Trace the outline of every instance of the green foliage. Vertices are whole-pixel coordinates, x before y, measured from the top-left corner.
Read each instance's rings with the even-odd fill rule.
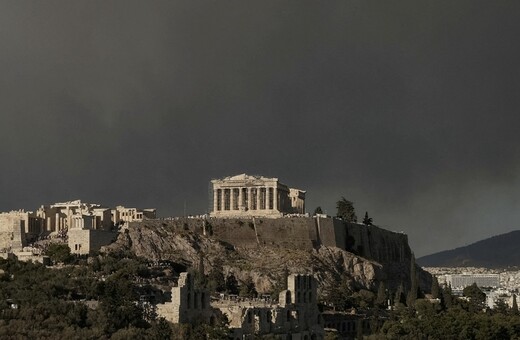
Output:
[[[494,307],[493,308],[493,312],[496,313],[505,314],[509,311],[509,307],[506,302],[502,299],[498,299],[495,303]]]
[[[226,283],[222,267],[220,266],[215,265],[211,270],[208,275],[207,280],[207,287],[210,292],[224,292],[226,289]]]
[[[415,302],[418,297],[419,292],[418,279],[416,269],[415,257],[412,253],[410,265],[410,290],[408,293],[406,303],[407,301],[407,306],[412,307],[414,306]]]
[[[45,253],[48,257],[49,256],[54,263],[68,263],[72,261],[73,259],[72,254],[71,256],[71,251],[68,245],[64,243],[51,243],[48,247]]]
[[[365,215],[363,220],[363,224],[368,225],[366,226],[371,225],[373,224],[373,220],[372,218],[368,216],[368,212],[366,210]]]
[[[436,277],[432,275],[432,279],[431,294],[434,299],[440,298],[440,289],[438,281]]]
[[[227,277],[225,282],[226,292],[229,294],[238,294],[239,292],[238,286],[238,282],[236,278],[233,273],[230,273]]]
[[[377,307],[381,308],[385,308],[387,305],[387,297],[385,285],[383,281],[380,281],[378,288],[377,296],[375,302]]]
[[[485,305],[486,295],[480,290],[476,284],[477,283],[474,283],[470,286],[465,287],[463,291],[463,295],[469,299],[469,307],[470,311],[474,312],[479,311],[483,309]]]
[[[139,301],[138,291],[132,280],[144,270],[140,259],[116,259],[110,255],[91,262],[90,266],[68,266],[61,268],[48,268],[38,263],[22,262],[15,260],[0,260],[0,267],[5,273],[0,279],[0,338],[23,338],[38,339],[42,338],[101,339],[113,338],[118,339],[166,339],[159,334],[166,334],[169,326],[160,321],[144,321],[142,308],[135,302]],[[100,302],[97,309],[89,309],[84,300],[92,300]],[[11,309],[12,304],[17,304],[17,309]],[[100,274],[104,276],[106,280],[100,280]]]
[[[239,296],[252,298],[257,296],[257,292],[255,288],[254,282],[250,276],[248,276],[244,282],[240,285],[239,294]]]
[[[337,203],[336,208],[337,206],[337,217],[341,218],[346,221],[354,223],[357,222],[357,216],[356,216],[354,207],[352,202],[348,200],[344,197],[342,197]]]
[[[406,299],[404,286],[402,282],[401,282],[396,292],[394,299],[394,305],[398,306],[401,305],[405,305],[406,303]]]

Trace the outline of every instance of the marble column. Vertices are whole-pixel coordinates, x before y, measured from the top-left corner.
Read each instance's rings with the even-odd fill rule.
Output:
[[[242,211],[243,209],[244,211],[243,202],[243,187],[239,187],[238,205],[238,209]]]
[[[252,189],[250,188],[246,189],[248,190],[248,210],[251,210],[252,208]]]
[[[217,198],[218,189],[214,187],[213,192],[213,212],[216,212],[217,210],[217,204],[218,196]]]
[[[260,210],[260,203],[261,191],[259,187],[256,188],[257,196],[256,198],[257,202],[257,207],[256,205],[257,210]]]
[[[273,207],[274,209],[279,211],[278,204],[278,191],[276,185],[273,189]]]
[[[234,188],[230,188],[232,189],[229,189],[229,193],[230,205],[229,204],[230,209],[228,210],[234,210]]]

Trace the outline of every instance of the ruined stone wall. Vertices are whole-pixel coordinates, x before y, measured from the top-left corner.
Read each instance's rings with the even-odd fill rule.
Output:
[[[178,285],[171,290],[172,301],[156,305],[158,315],[173,323],[184,323],[201,322],[210,323],[211,318],[215,316],[215,312],[210,305],[210,295],[208,291],[197,289],[194,286],[193,279],[189,273],[183,271],[179,278]]]
[[[89,254],[95,251],[98,251],[102,246],[107,245],[114,241],[117,237],[117,233],[113,232],[100,230],[82,229],[72,229],[67,232],[68,238],[68,244],[70,249],[72,253],[79,254]]]
[[[25,222],[21,216],[16,212],[12,213],[0,213],[0,249],[6,249],[12,250],[19,249],[23,248],[26,244],[25,233]]]

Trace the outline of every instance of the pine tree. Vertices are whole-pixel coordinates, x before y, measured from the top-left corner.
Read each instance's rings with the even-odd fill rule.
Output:
[[[403,282],[401,282],[396,292],[394,300],[394,305],[403,304],[403,306],[406,302],[405,292],[404,289]]]
[[[432,298],[436,299],[439,298],[440,294],[440,290],[438,281],[436,277],[434,275],[432,278],[432,283],[431,292]]]
[[[407,304],[409,307],[413,307],[418,296],[418,283],[416,270],[415,257],[413,253],[412,254],[410,268],[410,276],[411,284],[407,299]]]
[[[378,291],[376,299],[376,303],[379,307],[383,308],[386,307],[387,298],[386,293],[385,285],[383,281],[380,281],[378,289]]]
[[[518,306],[517,303],[516,294],[513,294],[513,299],[512,306],[511,310],[512,314],[517,315],[519,314]]]
[[[444,289],[442,291],[442,295],[445,306],[448,309],[452,307],[453,305],[453,299],[451,285],[449,285]]]
[[[366,210],[365,215],[365,216],[363,220],[363,224],[368,225],[366,226],[371,225],[373,224],[373,220],[372,218],[368,216],[368,212]]]

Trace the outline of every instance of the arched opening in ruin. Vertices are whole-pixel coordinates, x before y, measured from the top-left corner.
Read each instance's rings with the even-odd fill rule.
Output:
[[[285,300],[286,304],[291,304],[291,295],[290,291],[287,291],[286,294],[286,298]]]

